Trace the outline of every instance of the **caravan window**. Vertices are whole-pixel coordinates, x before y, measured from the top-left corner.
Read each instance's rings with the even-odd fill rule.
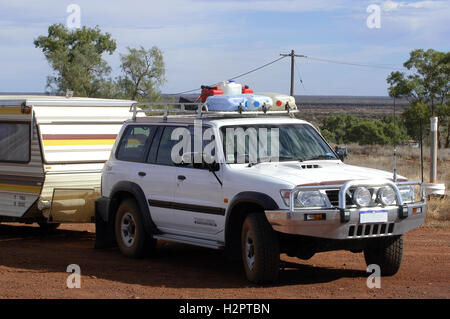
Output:
[[[9,162],[28,163],[30,160],[30,123],[22,123],[0,122],[0,162]]]

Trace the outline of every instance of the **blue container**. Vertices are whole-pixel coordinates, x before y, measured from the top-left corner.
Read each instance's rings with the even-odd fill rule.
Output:
[[[238,111],[240,104],[244,110],[246,110],[247,98],[243,95],[214,95],[208,97],[205,102],[209,110],[214,111]]]
[[[273,100],[269,97],[261,95],[247,94],[243,94],[243,95],[247,100],[245,107],[245,109],[250,111],[257,110],[262,110],[262,108],[265,104],[266,111],[267,110],[273,106]]]

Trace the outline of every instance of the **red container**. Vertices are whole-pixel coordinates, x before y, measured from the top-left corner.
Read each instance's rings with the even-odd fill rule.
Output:
[[[242,87],[242,94],[252,94],[255,92],[246,85]]]
[[[223,90],[218,89],[216,85],[215,87],[202,86],[201,97],[200,95],[202,103],[204,103],[209,96],[215,95],[219,95],[223,94]]]

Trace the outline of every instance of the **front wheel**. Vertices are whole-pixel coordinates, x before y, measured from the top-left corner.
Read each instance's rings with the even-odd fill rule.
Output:
[[[280,253],[277,235],[268,222],[264,214],[252,213],[247,216],[242,226],[241,241],[243,263],[247,278],[252,282],[259,284],[264,283],[271,283],[277,280],[279,271]]]
[[[141,258],[152,254],[156,245],[156,240],[150,237],[150,235],[146,233],[140,211],[135,201],[131,199],[126,199],[120,203],[119,207],[116,214],[115,225],[115,234],[117,243],[120,250],[123,255],[134,258]]]
[[[380,265],[381,275],[386,276],[390,276],[395,275],[398,271],[400,267],[402,261],[403,251],[403,236],[396,236],[394,237],[386,237],[378,239],[369,244],[364,250],[364,254],[365,260],[367,265],[375,264]]]

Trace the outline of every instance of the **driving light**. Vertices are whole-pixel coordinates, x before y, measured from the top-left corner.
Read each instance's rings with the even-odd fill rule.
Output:
[[[353,201],[356,205],[361,206],[369,206],[372,200],[372,195],[370,191],[365,187],[357,187],[353,194]]]
[[[410,203],[415,201],[415,197],[414,188],[413,186],[399,186],[399,189],[403,203]]]
[[[396,201],[396,194],[392,187],[386,186],[382,187],[378,190],[377,198],[379,202],[385,206],[393,205]]]

